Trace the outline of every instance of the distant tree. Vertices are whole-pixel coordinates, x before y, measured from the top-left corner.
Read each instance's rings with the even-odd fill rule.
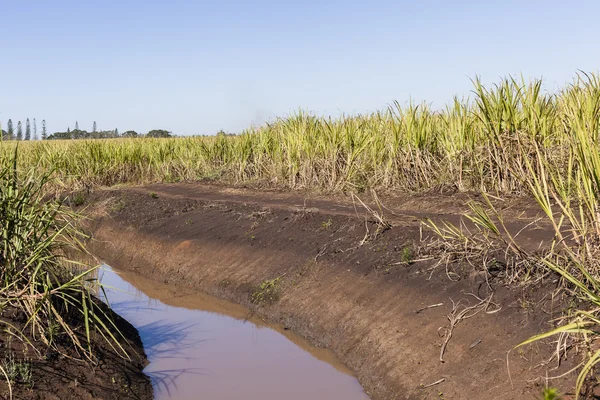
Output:
[[[70,138],[73,139],[79,139],[86,138],[90,135],[87,131],[81,130],[80,131],[78,121],[76,121],[74,130],[70,131]]]
[[[81,139],[90,138],[116,138],[115,133],[119,132],[115,130],[97,131],[96,133],[90,132],[83,130],[70,130],[70,128],[65,132],[55,132],[48,136],[47,140]],[[125,133],[128,135],[139,135],[134,131],[129,131]]]
[[[62,132],[55,132],[47,137],[47,140],[62,140],[71,139],[71,132],[69,128],[68,131]]]
[[[17,125],[17,140],[20,141],[23,139],[22,124],[20,120]]]
[[[172,137],[171,133],[168,131],[158,129],[160,130],[153,130],[149,131],[146,135],[147,137],[160,138]]]
[[[95,133],[93,134],[97,133],[97,124],[95,120],[93,123],[92,133]]]
[[[118,137],[119,135],[118,129],[116,128],[115,127],[114,133],[114,137]]]
[[[13,123],[11,119],[9,119],[7,125],[8,140],[13,140],[14,138],[14,132]]]
[[[236,134],[234,133],[229,133],[221,129],[216,134],[216,136],[236,136]]]
[[[37,131],[37,127],[36,118],[34,118],[33,121],[33,140],[38,140]]]
[[[31,138],[31,126],[29,118],[27,118],[26,121],[25,135],[24,140],[30,140]]]
[[[46,121],[44,120],[42,120],[42,132],[41,136],[42,140],[47,140],[47,136]]]
[[[138,135],[137,131],[129,130],[122,134],[122,137],[137,137]]]

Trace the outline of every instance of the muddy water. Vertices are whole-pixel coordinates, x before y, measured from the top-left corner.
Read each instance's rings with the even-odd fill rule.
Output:
[[[240,306],[205,295],[158,283],[130,273],[118,272],[105,265],[100,274],[100,280],[107,286],[108,298],[113,309],[138,329],[150,363],[144,371],[152,380],[156,399],[188,399],[221,400],[253,399],[268,400],[321,400],[364,400],[368,398],[355,378],[330,352],[316,348],[288,331],[254,318],[248,319],[249,311]]]

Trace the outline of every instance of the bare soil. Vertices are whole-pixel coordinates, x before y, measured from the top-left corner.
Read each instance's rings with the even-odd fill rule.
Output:
[[[146,357],[137,330],[126,321],[111,311],[98,300],[98,305],[103,308],[105,313],[112,318],[116,326],[126,339],[121,341],[123,348],[127,350],[130,359],[125,359],[98,335],[92,333],[92,348],[95,358],[92,362],[85,361],[67,338],[59,336],[54,339],[59,351],[47,350],[40,356],[22,342],[4,330],[0,334],[0,362],[7,373],[19,371],[11,377],[12,382],[12,399],[19,399],[61,400],[78,399],[136,399],[145,400],[153,398],[153,390],[150,380],[142,371],[147,363]],[[22,312],[8,308],[3,311],[1,321],[27,334],[27,330],[23,329],[27,320]],[[11,395],[4,376],[0,376],[0,398],[8,399]],[[79,324],[75,319],[72,326],[80,341],[85,342],[85,331],[81,320]],[[31,343],[35,343],[37,339],[28,334]]]
[[[507,288],[500,277],[485,277],[472,266],[431,268],[436,260],[421,254],[422,218],[458,221],[472,195],[462,194],[393,195],[382,198],[384,216],[393,227],[378,231],[376,222],[363,206],[348,198],[192,184],[157,184],[144,187],[107,189],[89,193],[84,206],[89,217],[88,228],[95,238],[90,247],[97,256],[152,279],[200,291],[240,303],[270,321],[282,324],[315,344],[332,350],[355,374],[372,399],[532,399],[539,398],[548,376],[560,375],[575,364],[547,363],[553,352],[552,344],[538,344],[511,351],[519,342],[550,328],[548,321],[560,315],[562,308],[551,294],[557,284],[554,276],[533,286]],[[530,225],[538,211],[532,202],[514,199],[496,204],[510,217],[510,226],[517,231]],[[488,307],[475,308],[476,314],[457,323],[440,362],[440,352],[448,333],[454,303],[460,309],[479,304],[481,299],[489,299]],[[552,232],[542,224],[532,224],[518,237],[532,247],[552,238]],[[574,381],[572,374],[548,382],[568,395]]]

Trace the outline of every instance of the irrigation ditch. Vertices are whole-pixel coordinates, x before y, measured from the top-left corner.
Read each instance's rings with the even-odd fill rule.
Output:
[[[373,399],[441,398],[456,399],[490,398],[499,392],[512,399],[539,398],[553,375],[551,386],[572,394],[574,360],[554,361],[555,345],[546,340],[516,348],[522,341],[551,328],[550,319],[561,316],[565,297],[547,295],[558,287],[557,276],[539,275],[534,284],[516,285],[507,269],[484,270],[463,262],[432,233],[424,233],[423,221],[458,221],[465,210],[467,194],[412,196],[378,199],[385,207],[379,215],[376,203],[341,197],[313,196],[196,184],[157,184],[152,186],[101,190],[90,194],[84,207],[89,219],[87,230],[93,235],[92,252],[106,260],[150,279],[209,294],[244,305],[258,315],[296,333],[318,346],[329,349],[356,374],[366,393]],[[508,227],[519,234],[520,243],[532,249],[552,239],[552,228],[537,222],[535,205],[515,198],[516,211]]]

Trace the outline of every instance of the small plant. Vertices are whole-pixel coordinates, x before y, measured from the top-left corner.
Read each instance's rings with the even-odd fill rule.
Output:
[[[321,224],[322,228],[328,230],[332,225],[333,224],[331,219],[330,217],[327,221],[323,221]]]
[[[186,220],[185,224],[187,225],[191,225],[193,224],[193,220],[189,219],[187,220]]]
[[[110,208],[113,212],[120,212],[125,208],[125,204],[123,200],[121,199],[118,200],[118,201],[113,204]]]
[[[71,205],[76,206],[80,206],[84,204],[86,200],[86,197],[84,193],[82,192],[78,192],[72,196],[71,201]]]
[[[220,287],[224,287],[222,288],[228,287],[231,283],[231,281],[229,279],[225,278],[221,280],[218,285]]]
[[[401,252],[401,261],[406,264],[411,264],[413,260],[413,255],[412,250],[408,247],[404,247]]]
[[[49,343],[53,343],[55,338],[60,334],[60,325],[56,322],[55,322],[53,318],[49,318],[48,321],[48,325],[46,333],[46,338],[48,342]]]
[[[552,388],[545,388],[543,394],[543,400],[561,400],[561,399],[557,390],[558,389]]]
[[[1,363],[6,375],[11,383],[32,384],[32,370],[31,363],[28,359],[20,360],[16,360],[14,355],[11,351],[9,355],[4,358]]]
[[[260,284],[258,288],[253,292],[251,298],[251,302],[255,304],[272,304],[276,302],[279,298],[278,287],[281,281],[281,277],[279,277],[270,280],[266,280]]]
[[[157,193],[153,192],[149,195],[154,199],[158,199],[158,197]]]

